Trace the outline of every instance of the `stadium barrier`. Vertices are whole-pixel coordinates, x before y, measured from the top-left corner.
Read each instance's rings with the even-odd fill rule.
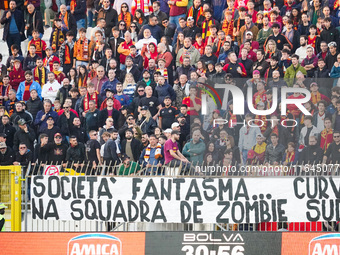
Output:
[[[213,180],[234,180],[235,182],[241,179],[249,181],[262,182],[271,178],[278,180],[287,181],[287,178],[297,177],[306,178],[322,178],[322,180],[332,177],[337,181],[338,172],[328,166],[327,171],[314,171],[308,172],[299,170],[289,172],[279,171],[275,174],[266,174],[254,171],[250,174],[238,171],[232,172],[227,172],[223,175],[211,176],[210,174],[183,172],[180,166],[177,172],[178,176],[168,175],[175,172],[167,171],[170,166],[164,166],[158,172],[147,171],[144,169],[132,172],[129,176],[125,175],[120,175],[118,169],[119,165],[102,166],[98,167],[88,175],[85,175],[87,168],[79,169],[63,169],[59,166],[49,165],[43,166],[29,165],[29,168],[23,169],[24,181],[24,194],[22,231],[55,231],[59,232],[100,231],[245,231],[277,231],[281,230],[298,231],[338,231],[338,225],[336,220],[307,222],[298,221],[284,222],[273,222],[251,223],[223,223],[217,222],[201,223],[193,222],[183,223],[179,222],[173,223],[155,223],[116,221],[117,222],[107,221],[81,219],[83,220],[62,220],[32,217],[32,208],[31,193],[32,179],[37,177],[42,178],[48,178],[51,176],[64,176],[64,178],[83,178],[87,177],[114,178],[129,181],[135,178],[146,180],[152,178],[160,177],[176,179],[183,179],[187,181],[195,179],[199,180],[209,178]],[[107,175],[101,175],[106,172],[110,173]],[[73,167],[76,163],[71,164]],[[282,178],[277,179],[280,175]]]
[[[218,255],[224,255],[228,254],[235,255],[255,254],[268,255],[299,255],[303,254],[308,255],[339,254],[340,240],[338,233],[318,233],[264,232],[258,233],[239,232],[235,231],[233,232],[119,232],[109,233],[105,232],[91,233],[82,232],[74,233],[3,233],[1,236],[0,248],[3,254],[24,254],[28,255],[59,254],[76,255],[95,254],[154,255],[162,254],[167,255],[179,254],[188,255],[194,254],[207,255],[215,254]],[[21,245],[8,245],[8,243],[17,243]]]
[[[21,202],[22,198],[21,191],[22,193],[21,186],[21,166],[0,166],[0,202],[4,203],[8,207],[5,211],[5,231],[21,231]]]

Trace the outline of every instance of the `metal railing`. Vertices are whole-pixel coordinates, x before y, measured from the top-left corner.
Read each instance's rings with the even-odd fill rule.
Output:
[[[23,214],[22,231],[62,231],[72,232],[85,231],[278,231],[282,230],[299,231],[338,231],[338,226],[336,222],[314,222],[298,223],[280,222],[248,224],[201,224],[195,223],[191,224],[183,223],[136,223],[114,222],[92,221],[79,221],[47,220],[33,219],[30,206],[30,181],[32,176],[44,174],[42,165],[33,165],[29,164],[28,168],[23,168],[24,185],[23,186]],[[310,166],[306,172],[306,166],[294,167],[294,171],[288,171],[282,166],[277,167],[277,172],[266,172],[258,166],[261,171],[248,171],[241,171],[242,165],[238,165],[235,171],[227,167],[230,171],[223,172],[220,174],[213,171],[210,173],[199,172],[198,169],[204,169],[205,164],[197,165],[190,168],[190,171],[184,171],[182,165],[175,167],[170,164],[167,166],[136,169],[129,173],[119,171],[122,164],[103,165],[92,169],[89,165],[84,165],[75,169],[69,168],[63,169],[59,175],[72,175],[76,176],[81,175],[116,176],[131,176],[148,177],[152,176],[175,177],[189,177],[193,178],[206,176],[216,178],[224,178],[243,177],[247,178],[258,177],[266,178],[266,176],[304,176],[339,176],[334,166],[328,165],[321,165],[312,171]],[[325,171],[320,171],[320,167],[323,167]],[[71,167],[78,163],[73,162]]]

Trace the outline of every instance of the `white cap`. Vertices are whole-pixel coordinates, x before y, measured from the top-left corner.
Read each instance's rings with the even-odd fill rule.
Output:
[[[169,128],[165,130],[164,133],[171,133],[172,131],[173,130]]]
[[[171,126],[171,130],[172,129],[175,127],[176,127],[180,126],[178,122],[174,122]]]

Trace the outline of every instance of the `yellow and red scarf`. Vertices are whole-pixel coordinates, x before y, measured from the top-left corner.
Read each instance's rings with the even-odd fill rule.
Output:
[[[228,22],[227,19],[225,19],[222,25],[222,29],[225,33],[225,35],[229,35],[233,38],[231,39],[234,39],[233,32],[234,25],[234,21],[232,19],[231,22]]]
[[[95,91],[91,96],[87,93],[84,99],[84,111],[85,113],[88,112],[89,108],[89,101],[93,100],[95,102],[96,106],[97,109],[98,107],[98,93]]]
[[[317,91],[316,94],[316,95],[313,93],[311,93],[311,101],[315,106],[321,99],[321,93]]]
[[[42,88],[44,84],[45,86],[46,80],[46,70],[43,66],[39,73],[39,69],[40,68],[36,67],[34,69],[34,81],[38,82],[41,86]],[[40,73],[41,71],[41,75],[40,77]]]
[[[64,35],[62,31],[60,30],[62,29],[54,28],[53,32],[52,33],[52,44],[51,46],[54,53],[57,51],[64,41]]]
[[[203,41],[206,37],[207,38],[211,35],[210,28],[210,27],[212,24],[216,24],[215,20],[211,19],[209,21],[205,20],[204,21],[202,25],[202,35]]]
[[[290,163],[294,162],[295,158],[295,151],[291,152],[287,152],[286,155],[285,161],[286,163]]]
[[[76,45],[74,54],[77,60],[84,61],[88,61],[89,59],[89,44],[87,39],[85,38],[83,42],[82,39],[80,39],[76,42],[75,47]]]
[[[333,131],[331,128],[328,132],[325,128],[321,133],[320,146],[323,150],[325,153],[328,147],[333,141]]]
[[[168,75],[167,68],[165,68],[162,70],[159,68],[156,69],[157,73],[158,71],[162,73],[166,81],[167,79],[168,81]]]

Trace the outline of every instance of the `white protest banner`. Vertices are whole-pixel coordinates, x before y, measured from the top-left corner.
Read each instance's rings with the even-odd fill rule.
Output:
[[[157,177],[147,178],[79,176],[35,176],[32,178],[31,203],[33,219],[88,220],[127,222],[214,223],[243,223],[278,222],[336,221],[340,221],[340,178],[322,177],[244,178],[175,178]]]

